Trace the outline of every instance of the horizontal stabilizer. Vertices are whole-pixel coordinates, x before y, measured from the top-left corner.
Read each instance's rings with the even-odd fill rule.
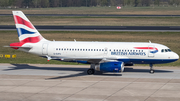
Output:
[[[21,48],[22,49],[31,49],[33,47],[29,46],[5,46],[3,47],[8,47],[17,49]]]

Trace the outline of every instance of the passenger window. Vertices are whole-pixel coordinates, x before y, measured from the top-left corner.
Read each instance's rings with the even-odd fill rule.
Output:
[[[112,49],[108,50],[111,51],[111,50]]]
[[[104,51],[104,49],[101,50]]]
[[[101,49],[98,50],[101,51]]]
[[[98,52],[98,49],[97,50]]]
[[[58,50],[58,48],[55,49]]]
[[[165,52],[168,52],[168,49],[165,49]]]
[[[70,50],[71,52],[71,49]]]
[[[80,50],[78,49],[77,49],[78,51]]]
[[[71,50],[74,51],[74,49]]]
[[[82,51],[82,49],[79,50]]]
[[[94,50],[95,52],[95,49]]]
[[[117,49],[116,51],[118,51]]]
[[[90,50],[93,51],[93,49]]]
[[[121,51],[120,49],[119,51]]]
[[[115,49],[114,50],[115,52]]]
[[[64,49],[65,51],[67,50],[65,49]]]

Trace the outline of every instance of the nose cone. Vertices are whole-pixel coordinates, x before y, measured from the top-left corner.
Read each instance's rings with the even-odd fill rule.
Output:
[[[173,58],[178,60],[179,59],[179,55],[176,53],[174,53]]]

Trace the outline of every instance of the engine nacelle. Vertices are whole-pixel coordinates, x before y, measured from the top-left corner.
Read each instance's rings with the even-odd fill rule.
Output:
[[[119,71],[123,72],[124,70],[124,62],[114,61],[112,62],[108,62],[100,63],[100,65],[96,65],[95,68],[95,70],[99,71],[112,72],[121,72]]]

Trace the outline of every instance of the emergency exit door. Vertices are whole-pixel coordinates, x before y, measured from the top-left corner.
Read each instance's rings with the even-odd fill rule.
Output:
[[[44,55],[48,55],[48,44],[46,43],[44,43],[42,47],[42,54]]]

